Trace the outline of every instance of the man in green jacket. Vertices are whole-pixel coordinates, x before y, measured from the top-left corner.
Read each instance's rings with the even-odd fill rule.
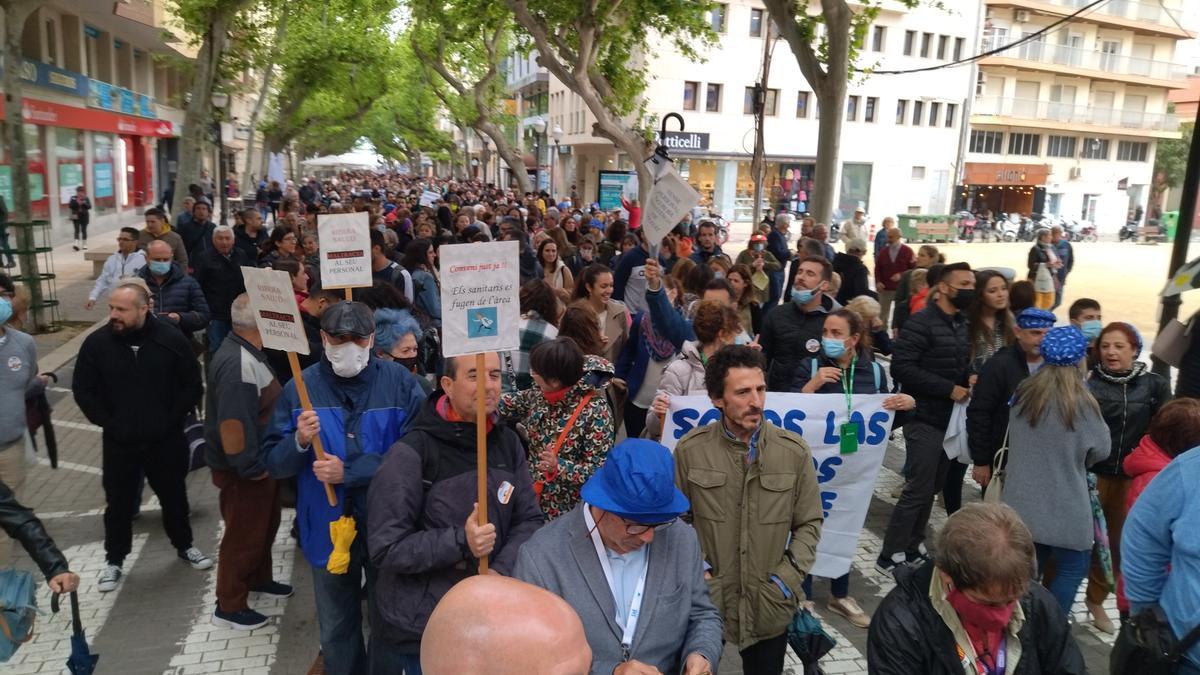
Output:
[[[766,364],[760,351],[747,346],[726,346],[708,360],[704,381],[713,405],[721,411],[720,422],[694,428],[675,446],[676,482],[691,502],[691,518],[700,542],[710,594],[724,621],[724,639],[738,646],[745,672],[763,675],[781,675],[787,646],[786,630],[801,601],[801,586],[814,561],[823,518],[819,489],[810,449],[799,436],[763,421]]]

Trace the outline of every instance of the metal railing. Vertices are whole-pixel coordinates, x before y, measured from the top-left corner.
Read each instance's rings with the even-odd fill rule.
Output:
[[[1153,0],[1110,0],[1085,14],[1084,18],[1091,14],[1098,14],[1119,18],[1174,26],[1174,23],[1161,4]],[[1095,0],[1042,0],[1051,4],[1063,6],[1075,10],[1092,3]],[[1172,8],[1172,12],[1178,19],[1183,13],[1182,9]]]
[[[1179,127],[1179,119],[1176,115],[1107,108],[1098,108],[1042,100],[983,96],[976,98],[972,115],[991,115],[1026,119],[1154,131],[1176,131]]]
[[[1039,40],[1032,40],[1012,47],[995,55],[995,57],[1018,58],[1022,60],[1077,68],[1114,74],[1140,76],[1163,80],[1183,80],[1192,72],[1187,66],[1166,61],[1128,56],[1097,50],[1090,50]],[[984,52],[1014,44],[1022,38],[1009,36],[986,36],[983,41]]]

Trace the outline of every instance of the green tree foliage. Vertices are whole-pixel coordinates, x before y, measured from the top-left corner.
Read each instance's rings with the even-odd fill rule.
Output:
[[[513,13],[522,42],[538,53],[538,62],[581,99],[596,118],[593,134],[608,139],[629,156],[638,172],[641,200],[645,200],[652,182],[650,171],[641,161],[652,152],[651,136],[644,125],[643,94],[654,44],[667,43],[685,55],[699,61],[699,53],[716,39],[704,16],[711,3],[695,0],[503,0]]]
[[[1187,160],[1194,131],[1194,122],[1185,122],[1180,125],[1181,139],[1162,139],[1158,141],[1157,146],[1154,170],[1156,177],[1161,177],[1163,183],[1168,187],[1175,188],[1180,186],[1185,176]]]

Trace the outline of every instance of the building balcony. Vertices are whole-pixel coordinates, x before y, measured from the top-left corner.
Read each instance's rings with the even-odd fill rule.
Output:
[[[1186,80],[1191,71],[1187,66],[1160,60],[1140,58],[1093,50],[1084,49],[1034,40],[1019,44],[995,55],[979,60],[980,66],[1008,67],[1039,70],[1069,76],[1176,89],[1187,87]],[[987,36],[981,44],[984,52],[1014,44],[1021,38],[1009,37],[999,38]]]
[[[1040,100],[983,96],[976,98],[971,113],[971,125],[998,125],[1030,127],[1046,130],[1081,132],[1091,135],[1136,135],[1160,138],[1179,138],[1179,119],[1176,115],[1107,108],[1099,108]]]
[[[1110,0],[1081,16],[1076,20],[1110,28],[1132,31],[1137,34],[1186,40],[1195,37],[1195,33],[1185,29],[1174,21],[1183,17],[1184,11],[1180,8],[1165,9],[1157,0]],[[994,13],[994,8],[1009,8],[1027,11],[1055,18],[1063,18],[1090,4],[1093,0],[985,0],[986,6]]]

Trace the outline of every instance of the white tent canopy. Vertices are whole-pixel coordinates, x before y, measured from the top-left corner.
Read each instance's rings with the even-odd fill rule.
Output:
[[[376,153],[368,151],[355,151],[347,153],[317,157],[304,160],[300,163],[307,168],[356,168],[373,169],[379,166],[380,158]]]

